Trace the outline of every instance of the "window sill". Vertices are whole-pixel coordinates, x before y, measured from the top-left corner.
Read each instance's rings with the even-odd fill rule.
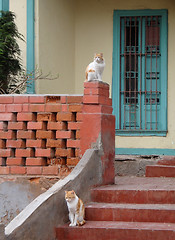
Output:
[[[159,130],[155,131],[157,130],[144,130],[146,131],[142,130],[117,130],[117,128],[115,132],[116,136],[161,136],[166,137],[167,133],[167,130],[157,131]]]

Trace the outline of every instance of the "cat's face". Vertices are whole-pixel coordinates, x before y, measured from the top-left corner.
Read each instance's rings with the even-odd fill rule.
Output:
[[[70,202],[75,199],[76,195],[74,191],[73,190],[71,191],[65,191],[65,200],[68,202]]]
[[[104,61],[103,54],[101,53],[99,54],[95,54],[94,59],[97,63],[102,63]]]

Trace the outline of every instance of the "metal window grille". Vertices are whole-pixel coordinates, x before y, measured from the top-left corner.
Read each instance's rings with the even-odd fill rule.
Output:
[[[160,130],[160,97],[161,93],[160,68],[161,59],[160,44],[160,30],[161,16],[139,16],[134,17],[121,17],[120,20],[120,95],[119,102],[120,107],[119,120],[119,129],[124,130],[145,130],[143,131]]]

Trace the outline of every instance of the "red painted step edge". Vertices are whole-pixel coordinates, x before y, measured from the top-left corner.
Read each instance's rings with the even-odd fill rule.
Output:
[[[86,219],[86,220],[91,221],[123,221],[130,222],[128,221],[135,222],[168,222],[175,223],[175,205],[173,204],[117,204],[95,203],[91,203],[93,204],[88,204],[85,209],[86,215],[85,213]]]
[[[161,189],[155,190],[106,190],[106,191],[98,189],[99,190],[92,190],[92,200],[95,202],[117,203],[126,203],[149,204],[162,204],[160,203],[169,204],[175,204],[175,190],[159,190]]]
[[[147,166],[146,169],[146,177],[175,177],[175,166],[170,166],[158,165],[155,165],[151,166]]]
[[[166,240],[175,240],[175,224],[153,223],[126,222],[96,221],[86,222],[85,226],[79,227],[69,227],[68,225],[59,227],[56,229],[56,233],[57,239],[62,240],[99,240],[128,240],[134,239],[135,240]]]

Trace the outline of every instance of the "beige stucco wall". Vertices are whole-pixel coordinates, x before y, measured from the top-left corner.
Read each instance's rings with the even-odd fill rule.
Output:
[[[22,63],[25,68],[26,64],[26,0],[9,0],[9,10],[15,13],[16,17],[16,19],[15,20],[19,31],[24,37],[25,42],[20,40],[18,41],[20,49],[21,49],[21,55]]]
[[[76,81],[76,92],[81,94],[83,86],[82,82],[84,79],[84,70],[87,64],[91,59],[94,52],[103,52],[105,57],[106,63],[103,80],[111,84],[112,82],[112,66],[113,32],[113,9],[119,9],[123,10],[128,9],[168,9],[168,81],[168,132],[167,137],[126,137],[116,136],[116,148],[167,148],[171,149],[175,148],[175,123],[174,125],[175,114],[174,95],[175,83],[174,79],[175,71],[174,65],[175,61],[175,27],[175,0],[169,0],[166,1],[162,0],[137,0],[133,1],[129,0],[107,0],[90,0],[86,1],[76,0],[76,39],[75,41],[76,45],[75,49],[76,49],[75,57],[76,67],[75,77]]]
[[[44,75],[45,74],[51,73],[54,78],[59,74],[59,78],[55,80],[40,80],[37,85],[36,88],[37,93],[75,93],[75,60],[74,62],[75,54],[75,29],[74,0],[36,0],[36,41],[36,64],[40,70],[42,70]]]
[[[36,65],[46,74],[51,72],[53,76],[59,75],[59,79],[52,81],[41,80],[36,87],[37,93],[74,93],[78,94],[83,93],[83,82],[85,78],[85,69],[88,63],[92,61],[95,52],[103,52],[106,62],[106,68],[102,79],[112,85],[112,63],[113,41],[113,13],[114,9],[168,9],[168,132],[166,137],[122,137],[116,136],[116,148],[166,148],[171,149],[175,148],[175,126],[174,121],[175,117],[174,96],[175,83],[174,78],[175,72],[174,68],[175,56],[175,27],[175,0],[125,0],[90,0],[86,1],[78,0],[35,0],[36,4],[36,15],[35,22],[36,34],[35,38],[36,52]],[[10,7],[24,16],[25,0],[10,0]],[[19,23],[19,30],[21,26],[23,30],[27,22],[22,20]],[[20,2],[22,4],[16,4]]]
[[[113,11],[114,7],[110,6],[110,1],[103,1],[93,0],[85,1],[77,0],[76,3],[76,31],[76,38],[75,43],[76,43],[75,47],[76,51],[75,57],[76,67],[75,77],[76,81],[76,92],[79,93],[83,91],[83,82],[85,79],[85,69],[88,64],[93,60],[94,53],[103,52],[106,63],[106,66],[103,75],[103,80],[111,84],[112,82],[112,65],[113,31]]]
[[[43,76],[50,74],[49,77],[57,79],[53,80],[41,80],[36,82],[36,93],[74,93],[75,91],[75,10],[74,12],[75,7],[74,0],[35,0],[35,61],[36,69],[43,72]],[[27,19],[27,0],[9,0],[9,9],[15,13],[16,17],[16,23],[19,31],[23,36],[26,41]],[[26,55],[27,43],[19,40],[19,44],[21,51],[21,56],[24,67],[26,66]],[[57,78],[58,74],[60,76]]]

